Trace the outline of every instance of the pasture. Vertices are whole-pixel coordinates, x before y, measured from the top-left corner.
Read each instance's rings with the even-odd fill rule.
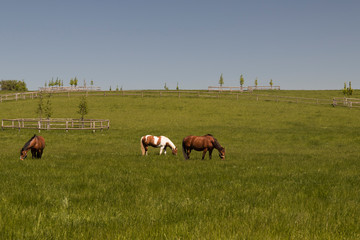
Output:
[[[0,133],[0,239],[360,239],[360,159],[359,148],[360,110],[326,105],[314,105],[250,100],[246,98],[205,98],[88,96],[89,118],[111,119],[110,129],[93,133],[89,131],[40,131],[47,144],[42,159],[19,160],[19,151],[24,144],[37,130],[5,130]],[[226,149],[226,160],[221,161],[215,149],[212,160],[201,160],[201,152],[192,152],[190,160],[185,161],[181,152],[181,140],[188,135],[202,135],[212,133]],[[170,138],[179,149],[178,155],[158,156],[159,149],[149,148],[149,156],[141,156],[140,137],[146,134],[164,135]],[[0,118],[36,117],[35,111],[38,100],[4,102],[0,104]],[[78,96],[52,98],[53,118],[77,118]],[[318,94],[333,97],[335,92],[319,90]],[[307,97],[306,90],[293,93]]]

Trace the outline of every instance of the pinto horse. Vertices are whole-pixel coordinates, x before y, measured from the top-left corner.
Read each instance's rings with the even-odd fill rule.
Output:
[[[202,158],[203,161],[207,151],[209,151],[209,159],[213,158],[212,157],[212,152],[215,147],[219,152],[219,156],[223,161],[225,158],[225,148],[223,148],[217,140],[217,139],[212,136],[211,134],[206,134],[208,135],[200,136],[188,136],[183,139],[182,144],[183,149],[182,149],[185,160],[189,159],[190,158],[190,154],[192,150],[193,149],[197,151],[203,151]]]
[[[43,155],[43,150],[45,147],[45,141],[43,137],[34,135],[30,140],[26,142],[22,149],[20,151],[20,160],[24,160],[27,156],[27,152],[30,150],[31,150],[32,156],[32,158],[37,158],[41,159],[42,153]]]
[[[148,155],[148,146],[157,147],[155,148],[160,148],[160,155],[164,152],[165,156],[166,154],[166,149],[167,147],[171,148],[172,152],[173,155],[177,155],[177,149],[176,147],[170,139],[164,136],[157,136],[147,135],[141,137],[140,142],[141,147],[142,155]]]

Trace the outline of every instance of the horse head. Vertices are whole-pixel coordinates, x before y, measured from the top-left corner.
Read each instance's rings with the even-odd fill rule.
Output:
[[[27,158],[27,152],[26,149],[25,151],[23,147],[20,151],[20,160],[23,160]]]
[[[173,155],[177,155],[178,150],[176,149],[178,148],[174,148],[173,150],[172,148],[172,153]]]
[[[219,157],[222,159],[220,160],[225,160],[225,148],[221,148],[219,151]]]

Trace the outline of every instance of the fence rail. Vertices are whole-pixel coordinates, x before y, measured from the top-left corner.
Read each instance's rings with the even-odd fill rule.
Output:
[[[208,86],[208,91],[241,91],[239,92],[247,91],[251,92],[254,90],[280,90],[280,86],[251,86],[243,87],[239,86],[235,87],[224,87],[212,86]]]
[[[345,98],[333,98],[333,106],[341,105],[346,106],[352,108],[360,108],[360,99],[356,98],[347,98],[343,97]]]
[[[73,92],[90,91],[101,91],[101,88],[99,87],[90,86],[90,87],[81,86],[73,87],[58,87],[52,86],[54,87],[41,87],[40,86],[39,91],[48,92]]]
[[[327,104],[335,106],[342,106],[352,108],[360,108],[360,99],[358,98],[337,97],[324,99],[316,98],[306,98],[302,97],[284,96],[275,92],[271,91],[271,94],[260,94],[259,92],[245,91],[235,91],[234,89],[225,91],[197,90],[172,90],[167,91],[161,90],[137,90],[115,91],[87,91],[82,93],[60,92],[52,92],[50,96],[55,97],[65,96],[69,97],[73,95],[75,96],[79,96],[79,94],[85,94],[88,96],[122,96],[147,97],[162,97],[193,98],[226,98],[247,99],[259,101],[262,100],[266,101],[285,102],[304,104]],[[0,95],[0,101],[23,99],[29,99],[38,97],[38,92],[31,92],[27,93],[20,93],[16,94]],[[275,89],[276,85],[272,87]]]
[[[20,93],[6,94],[0,95],[0,102],[14,100],[16,101],[22,99],[32,99],[37,98],[38,94],[38,92],[23,92],[25,93]]]
[[[20,129],[27,129],[48,130],[67,130],[65,131],[74,130],[91,130],[94,132],[97,130],[110,129],[110,120],[96,119],[88,119],[84,120],[76,119],[63,119],[59,118],[53,119],[28,119],[20,118],[18,119],[2,119],[2,126],[1,124],[2,130],[9,128],[22,130]]]

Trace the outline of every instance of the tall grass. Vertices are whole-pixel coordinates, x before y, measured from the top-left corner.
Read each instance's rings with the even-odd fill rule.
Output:
[[[0,133],[0,239],[231,239],[358,239],[360,235],[360,211],[359,144],[360,110],[319,105],[302,105],[293,103],[252,101],[246,99],[158,98],[110,96],[88,96],[89,118],[105,118],[111,120],[111,130],[100,132],[83,132],[41,131],[47,142],[43,158],[39,160],[28,158],[22,163],[19,159],[19,149],[37,131],[27,130],[5,130]],[[202,161],[200,152],[191,152],[191,160],[185,161],[181,155],[158,156],[159,149],[150,148],[148,157],[141,156],[139,141],[142,134],[167,135],[181,150],[181,140],[188,135],[202,135],[212,133],[226,149],[226,161],[220,161],[215,150],[212,161],[207,157]],[[0,103],[0,118],[35,117],[37,100]],[[52,98],[54,117],[79,117],[76,112],[80,97]]]

